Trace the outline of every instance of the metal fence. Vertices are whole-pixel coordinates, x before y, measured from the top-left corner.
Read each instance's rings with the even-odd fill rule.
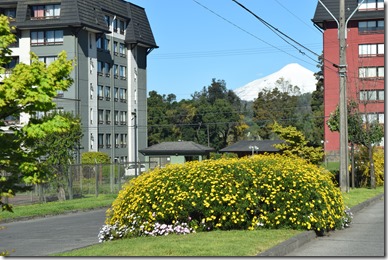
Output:
[[[62,175],[64,178],[60,181],[57,180],[43,184],[31,185],[31,191],[17,194],[13,198],[9,198],[8,202],[14,205],[27,204],[39,202],[47,202],[51,201],[78,198],[88,195],[88,196],[93,195],[97,197],[101,194],[117,194],[121,189],[124,183],[148,170],[148,169],[156,167],[148,162],[139,162],[137,170],[134,163],[121,164],[99,164],[87,165],[83,164],[75,165],[70,165],[68,172]]]

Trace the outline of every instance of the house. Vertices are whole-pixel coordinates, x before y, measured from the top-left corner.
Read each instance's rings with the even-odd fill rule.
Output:
[[[139,150],[139,152],[148,157],[150,167],[153,168],[156,166],[164,167],[167,164],[184,163],[189,161],[198,160],[200,161],[206,158],[209,158],[210,153],[215,151],[215,149],[202,145],[196,143],[191,141],[179,141],[175,142],[164,142]]]
[[[17,43],[11,46],[12,54],[12,60],[7,69],[11,69],[19,62],[30,64],[30,52],[37,54],[40,60],[48,64],[53,61],[61,50],[66,50],[69,59],[76,59],[76,65],[71,75],[75,81],[67,92],[58,92],[55,102],[59,111],[68,111],[80,116],[84,135],[81,144],[83,150],[77,152],[96,151],[106,152],[112,158],[118,158],[121,162],[134,161],[136,153],[134,147],[143,148],[147,146],[147,87],[146,83],[147,71],[147,55],[157,46],[144,8],[122,0],[60,0],[56,1],[48,0],[0,0],[0,13],[9,17],[12,26],[17,37]],[[29,120],[29,115],[18,120],[25,122]],[[133,127],[140,124],[141,128]]]
[[[384,0],[365,0],[351,18],[348,23],[346,32],[347,36],[346,43],[347,73],[346,83],[348,100],[352,99],[359,103],[359,110],[364,116],[364,122],[368,117],[368,121],[377,120],[379,123],[384,124],[384,96],[385,92],[384,87]],[[338,69],[333,66],[333,64],[339,64],[339,50],[338,29],[337,24],[331,15],[319,1],[312,22],[323,30],[323,41],[324,111],[325,122],[324,127],[324,149],[328,160],[338,160],[340,141],[339,133],[330,131],[326,123],[330,115],[336,108],[339,102],[339,76]],[[339,0],[322,0],[322,2],[338,21],[339,15]],[[345,0],[345,14],[347,20],[357,7],[361,0]]]
[[[235,153],[239,156],[237,157],[242,157],[255,154],[272,153],[278,153],[281,151],[273,146],[276,144],[279,144],[285,142],[281,140],[243,140],[235,143],[227,147],[220,150],[219,152],[222,153]]]

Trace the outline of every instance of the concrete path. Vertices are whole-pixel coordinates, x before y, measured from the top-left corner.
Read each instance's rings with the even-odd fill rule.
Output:
[[[350,227],[343,230],[339,230],[334,232],[329,232],[327,236],[319,237],[313,239],[309,242],[287,254],[284,256],[319,256],[323,257],[330,256],[385,256],[385,231],[384,200],[381,199],[356,213]]]
[[[98,243],[98,234],[105,220],[105,213],[107,209],[100,209],[91,211],[74,213],[63,215],[40,218],[30,220],[7,223],[0,224],[0,226],[4,226],[6,229],[0,230],[0,251],[8,250],[9,251],[14,250],[9,256],[47,256],[54,253],[62,252],[91,245]]]

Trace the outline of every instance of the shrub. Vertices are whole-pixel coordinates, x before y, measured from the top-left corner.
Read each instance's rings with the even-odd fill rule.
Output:
[[[178,223],[186,223],[194,231],[245,229],[253,230],[259,228],[285,228],[315,230],[324,230],[344,227],[347,220],[341,192],[333,183],[329,172],[300,158],[290,158],[283,155],[258,155],[251,157],[245,157],[241,159],[230,159],[208,160],[200,162],[191,162],[181,165],[170,165],[162,169],[156,169],[128,182],[123,188],[107,213],[106,225],[128,228],[125,237],[144,235],[154,230],[156,224],[174,225]]]
[[[360,187],[370,187],[370,168],[368,150],[365,146],[359,146],[360,149],[355,152],[355,168],[356,172],[355,176],[358,176]],[[376,186],[384,186],[384,149],[380,147],[373,147],[373,156],[374,168],[375,174]]]

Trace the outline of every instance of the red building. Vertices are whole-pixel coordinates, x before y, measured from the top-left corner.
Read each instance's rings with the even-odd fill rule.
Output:
[[[373,120],[377,120],[384,125],[384,0],[364,0],[359,9],[351,16],[353,12],[357,7],[361,0],[345,0],[345,11],[346,21],[350,17],[347,27],[346,50],[347,76],[346,84],[348,100],[353,100],[359,103],[359,111],[368,117],[369,123]],[[340,141],[339,133],[330,131],[326,123],[330,115],[336,108],[339,103],[339,77],[338,70],[333,64],[339,64],[339,48],[338,27],[336,22],[332,15],[339,21],[339,0],[320,0],[326,7],[318,2],[313,21],[323,32],[324,78],[324,104],[325,126],[324,132],[325,144],[325,152],[329,160],[338,160]],[[330,14],[326,9],[330,10]]]

